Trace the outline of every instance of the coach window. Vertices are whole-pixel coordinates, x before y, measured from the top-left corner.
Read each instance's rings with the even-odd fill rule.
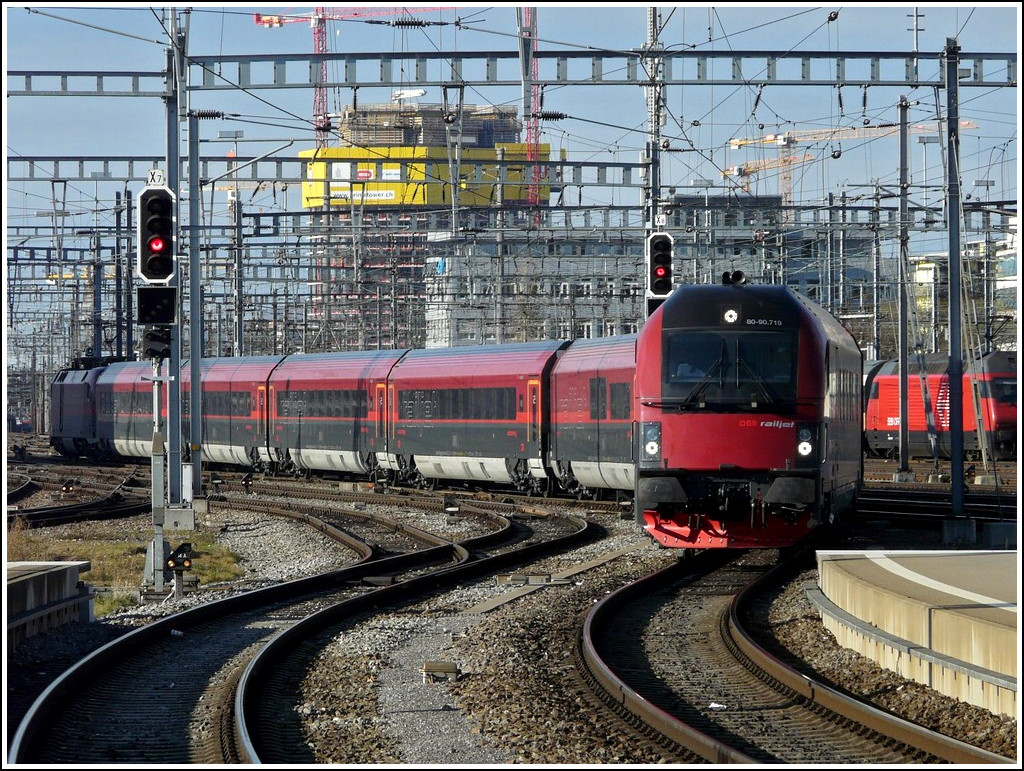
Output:
[[[593,420],[600,420],[606,418],[607,414],[606,397],[606,382],[605,378],[593,378],[589,380],[590,396],[590,418]]]
[[[612,383],[609,387],[610,409],[610,417],[614,420],[628,420],[631,416],[630,404],[631,402],[630,395],[631,389],[629,383]]]

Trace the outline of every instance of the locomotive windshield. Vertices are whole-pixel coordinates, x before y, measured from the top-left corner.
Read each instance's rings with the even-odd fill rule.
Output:
[[[777,409],[794,406],[796,398],[796,362],[797,336],[795,331],[735,331],[686,329],[666,331],[665,337],[664,405],[686,409],[762,409],[767,405]]]
[[[998,403],[1017,406],[1017,379],[1013,377],[1001,377],[997,376],[987,381],[979,381],[978,384],[983,398],[992,398]]]

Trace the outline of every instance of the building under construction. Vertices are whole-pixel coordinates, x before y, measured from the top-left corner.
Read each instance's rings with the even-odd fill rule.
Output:
[[[548,292],[565,291],[563,284],[583,277],[568,275],[563,265],[546,265],[548,243],[538,246],[535,227],[549,222],[548,203],[560,187],[550,172],[550,147],[519,142],[522,129],[515,106],[419,105],[402,101],[346,108],[339,118],[337,145],[299,153],[307,162],[301,202],[311,213],[316,236],[306,339],[314,350],[329,339],[331,348],[456,345],[561,335],[586,332],[593,320],[581,318],[581,328],[555,314],[538,312]],[[635,319],[636,309],[631,302],[611,317]],[[565,277],[555,288],[544,275]]]

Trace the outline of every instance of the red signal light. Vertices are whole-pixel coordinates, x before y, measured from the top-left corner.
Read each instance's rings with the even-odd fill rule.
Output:
[[[658,296],[666,296],[671,293],[673,286],[672,276],[673,248],[674,241],[670,233],[664,232],[657,232],[649,235],[645,244],[647,265],[647,288],[649,293]]]
[[[174,280],[176,269],[176,222],[175,213],[176,197],[171,189],[161,186],[151,186],[143,189],[138,196],[138,242],[137,271],[140,278],[147,284],[169,284]]]

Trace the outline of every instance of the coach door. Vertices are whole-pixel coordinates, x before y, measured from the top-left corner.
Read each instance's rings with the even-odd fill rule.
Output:
[[[277,402],[275,394],[275,386],[269,385],[267,391],[268,398],[267,413],[268,429],[267,427],[268,444],[276,447],[280,441],[280,425],[278,424],[277,407],[276,409]]]
[[[262,385],[257,387],[256,411],[257,425],[257,436],[259,452],[261,457],[265,460],[270,460],[268,453],[267,455],[268,419],[267,391],[266,386]]]
[[[373,451],[378,452],[384,451],[387,447],[386,434],[387,387],[386,383],[377,383],[375,391],[375,405],[374,409],[375,419],[375,427],[373,437],[371,437],[371,446]]]
[[[534,442],[539,441],[541,433],[540,385],[540,381],[532,380],[528,382],[527,391],[527,442]]]

